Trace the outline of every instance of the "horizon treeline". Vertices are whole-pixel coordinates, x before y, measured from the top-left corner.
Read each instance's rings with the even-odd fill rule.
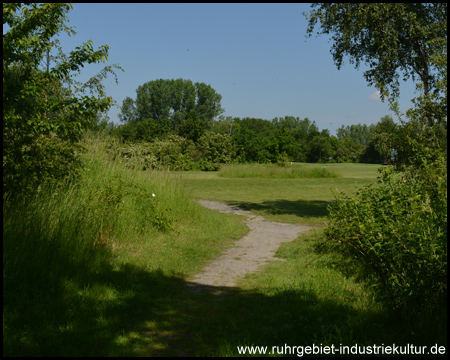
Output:
[[[247,117],[243,118],[219,115],[218,119],[203,122],[195,110],[190,110],[186,118],[180,121],[178,126],[172,128],[153,119],[143,119],[139,121],[127,122],[123,124],[115,124],[99,117],[95,126],[95,130],[103,130],[114,136],[119,138],[127,145],[142,143],[155,143],[165,141],[181,141],[188,145],[197,149],[197,155],[202,152],[200,148],[206,141],[211,143],[211,138],[223,145],[216,150],[222,154],[226,153],[227,162],[242,163],[279,163],[281,158],[286,162],[298,162],[321,163],[327,162],[338,163],[348,162],[357,163],[383,163],[390,158],[390,154],[385,154],[376,148],[380,134],[392,132],[397,126],[390,115],[383,116],[378,123],[369,125],[363,124],[343,125],[336,130],[336,135],[331,135],[328,129],[319,130],[315,122],[306,117],[302,119],[294,116],[276,117],[271,120]]]
[[[172,169],[181,167],[171,161],[167,161],[167,157],[185,156],[181,168],[191,169],[197,167],[186,164],[184,160],[188,158],[194,163],[203,163],[198,168],[209,170],[217,168],[222,163],[275,163],[284,164],[292,162],[342,162],[383,163],[390,154],[381,153],[377,146],[377,139],[381,133],[390,133],[396,126],[391,116],[385,116],[376,124],[369,125],[363,124],[341,126],[333,136],[327,128],[320,131],[316,123],[307,117],[303,119],[294,116],[276,117],[271,120],[249,117],[241,118],[222,115],[224,111],[220,103],[222,98],[210,85],[198,82],[194,84],[191,80],[177,79],[160,79],[147,82],[137,88],[135,100],[129,97],[124,98],[119,118],[123,124],[117,125],[98,114],[95,129],[102,129],[119,138],[126,144],[160,144],[157,148],[165,147],[167,151],[150,150],[151,146],[145,146],[145,154],[157,159],[160,164],[171,165]],[[130,156],[130,151],[126,150],[126,156]]]

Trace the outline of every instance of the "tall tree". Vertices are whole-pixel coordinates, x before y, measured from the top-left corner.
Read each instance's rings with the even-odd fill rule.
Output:
[[[157,79],[159,80],[150,81],[138,87],[137,92],[136,101],[128,97],[123,101],[122,112],[119,116],[122,121],[127,122],[138,122],[144,119],[153,119],[160,123],[169,122],[172,130],[177,130],[183,120],[187,119],[192,109],[197,113],[205,128],[210,128],[214,119],[224,111],[220,105],[221,97],[211,86],[203,83],[197,83],[193,84],[191,80],[175,79]]]
[[[365,63],[369,68],[363,75],[370,84],[380,88],[382,99],[389,93],[389,97],[397,98],[399,94],[399,77],[406,81],[410,76],[414,82],[418,78],[422,82],[425,99],[431,94],[443,91],[437,85],[441,73],[439,64],[434,60],[436,53],[446,52],[447,32],[447,3],[439,3],[316,3],[311,6],[315,9],[309,15],[304,13],[308,20],[307,33],[310,37],[319,21],[321,28],[318,34],[332,34],[333,45],[330,51],[339,70],[343,63],[344,56],[348,56],[350,62],[358,68],[361,62]]]
[[[372,124],[368,126],[365,124],[355,124],[357,125],[342,126],[336,130],[336,134],[338,139],[343,139],[348,136],[357,144],[367,145],[369,143],[372,134],[376,126]]]
[[[107,66],[97,75],[84,84],[74,81],[73,75],[79,72],[85,64],[105,62],[108,56],[108,45],[101,46],[98,50],[94,50],[92,40],[87,42],[71,51],[67,56],[53,37],[63,31],[73,36],[74,31],[65,25],[68,11],[73,7],[69,4],[40,4],[3,4],[3,24],[9,27],[3,36],[3,175],[4,193],[17,193],[36,188],[45,181],[63,178],[77,169],[76,142],[80,139],[82,129],[92,125],[98,112],[105,112],[113,103],[112,98],[106,95],[101,81],[110,73],[117,77],[113,68],[121,68],[115,65]],[[58,55],[49,57],[51,47],[56,47]],[[43,61],[45,65],[44,71],[38,68]],[[48,62],[53,59],[52,67]],[[91,95],[85,95],[89,91]]]

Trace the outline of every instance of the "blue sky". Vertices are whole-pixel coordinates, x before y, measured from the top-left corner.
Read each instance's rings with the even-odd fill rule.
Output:
[[[307,21],[301,12],[309,12],[310,6],[306,4],[78,4],[67,14],[78,35],[72,37],[62,36],[60,40],[65,53],[91,39],[95,48],[108,43],[110,49],[109,64],[117,64],[124,68],[125,72],[118,71],[119,85],[115,84],[113,76],[105,80],[107,93],[121,105],[124,98],[128,96],[135,98],[137,87],[151,80],[182,78],[211,85],[222,97],[222,106],[225,110],[225,116],[271,119],[288,115],[314,120],[320,129],[329,129],[332,135],[338,127],[360,123],[369,125],[377,122],[386,114],[394,115],[386,104],[375,98],[376,88],[368,86],[363,77],[364,65],[358,71],[348,62],[338,71],[329,52],[332,44],[325,35],[305,39]],[[414,97],[414,85],[406,82],[401,88],[400,108],[405,111],[410,105],[410,99]],[[101,67],[88,65],[77,80],[86,80],[97,73]],[[114,108],[108,113],[112,121],[118,123],[119,108]]]

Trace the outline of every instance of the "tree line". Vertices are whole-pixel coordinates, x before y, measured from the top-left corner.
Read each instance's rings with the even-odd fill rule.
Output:
[[[123,124],[117,125],[99,116],[95,128],[106,130],[111,134],[121,138],[126,144],[149,143],[167,141],[177,136],[190,143],[190,153],[196,153],[191,149],[214,139],[223,145],[219,152],[225,153],[227,161],[238,163],[276,163],[282,158],[289,162],[349,162],[382,163],[388,154],[382,153],[377,147],[377,136],[383,133],[390,133],[396,126],[391,116],[385,116],[376,124],[369,125],[361,124],[342,126],[338,129],[335,137],[326,129],[320,131],[315,122],[307,118],[288,116],[272,119],[228,117],[222,116],[221,96],[209,85],[202,83],[193,84],[191,80],[175,79],[157,79],[138,86],[136,100],[128,97],[123,101],[119,117]],[[193,156],[192,161],[204,161],[198,156]],[[196,151],[197,155],[205,151]],[[217,159],[211,159],[214,164]]]

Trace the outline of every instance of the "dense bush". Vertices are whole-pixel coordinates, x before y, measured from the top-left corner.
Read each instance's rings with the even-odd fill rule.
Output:
[[[179,170],[190,170],[194,167],[193,158],[194,145],[191,141],[176,135],[170,135],[164,140],[156,140],[152,142],[128,143],[114,149],[114,159],[119,158],[127,167],[143,170],[149,170],[153,169],[160,170],[164,169]]]
[[[429,310],[445,301],[447,290],[447,177],[445,156],[441,157],[423,167],[409,167],[400,172],[394,172],[392,167],[383,169],[377,186],[370,186],[359,190],[355,199],[339,194],[336,201],[330,208],[330,222],[325,230],[328,240],[357,261],[355,265],[375,286],[379,286],[385,297],[391,301],[394,307],[405,305],[414,310]]]
[[[3,37],[3,195],[22,197],[33,193],[46,182],[53,183],[72,177],[80,167],[79,156],[80,148],[77,144],[81,137],[82,129],[91,126],[95,113],[107,111],[113,103],[112,99],[106,96],[101,81],[110,73],[115,75],[114,68],[122,69],[115,65],[105,67],[96,75],[83,84],[77,82],[73,79],[86,64],[105,62],[108,56],[108,46],[104,45],[95,51],[91,40],[70,52],[70,56],[56,56],[51,67],[46,53],[54,48],[63,53],[54,37],[63,32],[73,36],[74,31],[66,25],[68,11],[72,8],[71,4],[58,3],[52,4],[14,4],[3,4],[3,23],[9,26]],[[38,68],[47,57],[47,66],[46,72]]]
[[[233,148],[231,140],[229,136],[206,131],[195,144],[193,141],[177,135],[169,135],[163,140],[156,140],[152,142],[127,143],[115,149],[114,158],[119,158],[126,166],[141,170],[149,170],[153,169],[160,170],[166,169],[175,170],[190,170],[194,169],[207,170],[218,170],[220,166],[231,162],[233,152]]]
[[[197,161],[200,165],[200,170],[218,170],[221,165],[231,163],[233,150],[232,142],[230,136],[210,132],[206,132],[199,140],[197,146]]]

